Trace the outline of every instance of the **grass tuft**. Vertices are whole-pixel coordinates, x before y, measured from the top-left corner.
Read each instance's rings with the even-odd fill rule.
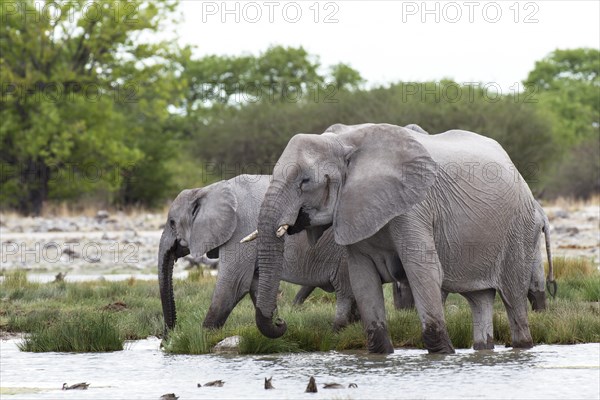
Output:
[[[567,257],[552,257],[553,263],[553,270],[555,278],[556,279],[590,277],[598,272],[590,259],[581,257],[577,258]],[[546,261],[545,266],[546,275],[548,271],[548,265]]]
[[[0,328],[7,331],[32,333],[20,346],[24,351],[109,351],[122,349],[123,341],[162,335],[163,322],[161,305],[157,283],[132,279],[121,282],[100,281],[73,283],[67,282],[40,284],[27,282],[25,271],[14,271],[5,274],[4,281],[0,285],[0,296],[2,307],[0,314]],[[354,323],[336,333],[332,329],[335,311],[335,296],[317,289],[301,307],[292,306],[292,302],[299,287],[288,283],[281,283],[281,297],[278,301],[278,314],[287,322],[288,330],[283,337],[273,340],[261,335],[255,325],[254,308],[248,296],[241,301],[233,311],[222,329],[202,330],[202,322],[209,306],[216,278],[198,271],[185,279],[175,280],[174,285],[177,310],[177,325],[165,344],[165,351],[180,354],[208,354],[215,344],[227,337],[241,335],[240,352],[244,354],[366,349],[366,340],[361,323]],[[534,343],[561,344],[591,342],[600,342],[600,275],[587,260],[557,259],[558,294],[556,299],[548,301],[548,309],[541,313],[529,313],[530,327]],[[390,285],[384,285],[388,327],[394,347],[410,347],[423,348],[421,336],[421,323],[415,310],[394,310]],[[456,348],[470,348],[472,344],[472,329],[471,312],[466,300],[457,294],[451,294],[444,308],[450,338]],[[497,345],[510,344],[510,329],[503,303],[497,297],[494,307],[494,335]]]
[[[62,317],[47,324],[40,323],[18,346],[20,350],[34,352],[105,352],[122,350],[124,342],[116,326],[110,317],[105,313],[98,314],[87,314]]]
[[[4,280],[2,284],[9,289],[19,289],[26,288],[29,284],[27,280],[27,271],[17,269],[12,271],[6,272],[4,275]]]
[[[201,327],[201,321],[192,318],[177,325],[170,335],[165,346],[165,350],[170,353],[177,354],[204,354],[209,353],[212,347],[209,338],[209,333]]]

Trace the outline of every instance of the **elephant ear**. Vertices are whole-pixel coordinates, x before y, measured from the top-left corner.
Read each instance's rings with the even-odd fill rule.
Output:
[[[193,256],[200,256],[209,251],[217,248],[226,242],[232,237],[237,225],[237,218],[236,213],[238,205],[237,198],[229,181],[221,181],[197,191],[188,211],[190,213],[192,222],[190,242],[189,245]]]
[[[345,181],[341,187],[333,222],[335,241],[342,246],[355,243],[373,235],[395,217],[405,213],[418,203],[424,200],[437,175],[437,164],[431,157],[428,151],[402,127],[374,125],[363,129],[363,138],[359,145],[351,150],[346,157],[347,169]]]

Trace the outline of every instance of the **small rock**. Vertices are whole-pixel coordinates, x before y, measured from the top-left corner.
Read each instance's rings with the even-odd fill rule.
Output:
[[[569,217],[569,213],[563,210],[559,209],[560,210],[555,211],[553,215],[554,218],[561,218],[565,219]]]
[[[239,345],[241,340],[241,336],[237,335],[236,336],[228,337],[224,339],[215,345],[212,350],[214,353],[239,352]]]
[[[566,233],[567,233],[571,236],[573,236],[579,233],[579,229],[576,227],[567,227],[566,229]]]
[[[77,252],[72,249],[68,247],[64,248],[66,249],[63,249],[62,253],[70,257],[71,258],[79,258],[80,256]]]
[[[109,218],[110,216],[107,210],[99,210],[96,214],[95,219],[99,222],[100,222]]]
[[[101,240],[113,241],[118,239],[116,238],[118,237],[110,237],[106,232],[102,235]]]

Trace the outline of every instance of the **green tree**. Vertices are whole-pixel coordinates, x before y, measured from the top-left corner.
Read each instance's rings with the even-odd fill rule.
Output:
[[[367,122],[390,123],[400,125],[418,123],[432,134],[452,129],[462,129],[474,131],[495,139],[504,147],[519,170],[535,190],[539,189],[541,175],[552,160],[554,145],[550,122],[546,120],[533,104],[525,103],[522,98],[491,94],[476,86],[463,86],[451,81],[418,83],[400,82],[389,86],[357,91],[339,91],[331,102],[280,103],[276,104],[260,103],[250,105],[238,110],[230,110],[221,123],[208,125],[199,137],[196,155],[207,162],[206,174],[213,180],[228,178],[241,173],[271,173],[272,165],[278,158],[292,136],[297,133],[321,133],[329,126],[336,123],[355,124]]]
[[[535,90],[539,110],[552,125],[555,139],[561,152],[555,152],[556,156],[551,169],[545,175],[544,195],[550,197],[564,196],[569,197],[588,197],[600,190],[600,184],[598,180],[598,151],[600,132],[600,53],[599,49],[583,48],[575,49],[558,49],[537,63],[524,82]]]
[[[50,198],[68,198],[88,192],[105,193],[108,200],[114,200],[120,191],[122,200],[137,202],[149,197],[134,194],[144,180],[133,175],[156,164],[168,151],[162,129],[169,117],[166,106],[177,102],[178,81],[170,59],[176,50],[174,43],[166,41],[147,42],[177,6],[176,2],[166,0],[117,2],[106,0],[90,2],[82,0],[50,1],[42,3],[31,0],[17,2],[2,0],[0,15],[0,79],[2,83],[0,105],[0,123],[2,204],[16,206],[20,212],[39,214],[44,201]]]
[[[535,63],[535,67],[529,74],[524,84],[533,88],[538,94],[540,106],[553,114],[554,124],[558,126],[555,131],[564,145],[569,146],[598,134],[598,127],[600,123],[600,50],[587,48],[556,50],[543,59]]]
[[[348,65],[343,63],[339,63],[334,65],[329,68],[329,75],[333,84],[334,84],[337,89],[342,90],[357,90],[361,88],[361,85],[365,83],[365,81],[359,72]]]

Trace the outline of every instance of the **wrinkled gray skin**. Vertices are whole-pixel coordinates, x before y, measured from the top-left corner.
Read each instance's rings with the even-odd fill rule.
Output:
[[[173,264],[177,258],[190,252],[194,259],[199,259],[206,253],[209,258],[219,258],[219,270],[216,285],[208,312],[203,323],[204,328],[217,328],[223,326],[232,310],[245,294],[249,293],[254,303],[257,279],[255,275],[256,256],[256,242],[239,243],[244,236],[256,228],[260,205],[269,184],[270,176],[262,175],[241,175],[227,181],[221,181],[203,188],[182,191],[172,203],[161,239],[158,258],[159,284],[165,322],[165,333],[175,325],[176,314],[172,283]],[[305,233],[286,238],[282,279],[297,284],[318,287],[329,292],[335,291],[337,298],[337,306],[334,326],[336,330],[359,318],[349,282],[344,248],[335,244],[332,230],[324,234],[315,246],[310,247]]]
[[[513,348],[527,348],[533,346],[527,316],[527,294],[532,278],[532,263],[539,259],[539,232],[536,223],[536,203],[529,188],[499,144],[493,140],[470,132],[455,130],[435,135],[426,135],[401,127],[384,124],[363,124],[354,126],[337,125],[321,135],[296,134],[288,143],[273,171],[273,180],[265,196],[259,215],[258,240],[259,281],[256,317],[257,326],[264,335],[274,338],[282,335],[286,329],[285,321],[272,319],[276,308],[277,288],[282,275],[283,240],[274,234],[280,226],[288,225],[289,236],[306,229],[310,241],[315,241],[326,227],[332,226],[336,243],[346,247],[351,285],[361,314],[369,351],[377,353],[392,353],[393,349],[387,330],[382,288],[382,283],[397,281],[404,270],[410,284],[421,323],[424,344],[431,353],[454,353],[447,331],[442,304],[442,291],[462,293],[468,299],[472,310],[476,350],[493,348],[492,306],[496,291],[500,294],[508,314]]]
[[[533,311],[542,311],[546,309],[546,296],[544,286],[544,269],[542,260],[540,258],[534,260],[532,264],[532,276],[527,296],[531,304]],[[545,233],[547,257],[549,261],[549,273],[548,284],[554,283],[549,231],[549,222],[541,205],[536,202],[536,225],[537,227],[535,240],[539,240],[539,235],[542,231]],[[393,294],[394,304],[396,309],[409,309],[414,308],[414,299],[408,281],[404,275],[403,279],[399,279],[397,283],[393,283]],[[408,124],[405,128],[428,135],[429,133],[416,124]],[[348,126],[338,124],[337,126],[331,127],[328,129],[343,130]],[[444,304],[449,293],[442,290],[442,297]],[[298,293],[297,297],[308,290],[302,288]],[[540,254],[536,250],[534,254]],[[547,287],[551,290],[551,285]]]
[[[392,291],[394,300],[395,309],[407,309],[414,308],[414,301],[410,287],[405,275],[397,282],[392,283],[393,287]],[[300,289],[295,297],[293,304],[296,305],[302,305],[306,299],[314,291],[314,287],[305,286]],[[337,124],[328,128],[325,132],[331,132],[335,133],[347,130],[348,125]],[[405,125],[405,128],[424,134],[429,135],[429,133],[416,123]]]
[[[556,288],[554,282],[553,267],[550,242],[549,222],[542,207],[536,201],[536,227],[537,227],[535,240],[539,240],[539,234],[544,232],[545,236],[546,251],[549,267],[548,279],[544,278],[544,268],[542,259],[540,257],[532,261],[532,274],[529,289],[527,295],[533,311],[544,311],[547,305],[545,287],[545,283],[551,295],[554,296]],[[393,291],[395,308],[400,309],[410,309],[414,307],[414,299],[407,280],[402,279],[395,283]],[[448,295],[446,291],[442,290],[442,299],[444,304]],[[535,254],[540,254],[536,250]]]

